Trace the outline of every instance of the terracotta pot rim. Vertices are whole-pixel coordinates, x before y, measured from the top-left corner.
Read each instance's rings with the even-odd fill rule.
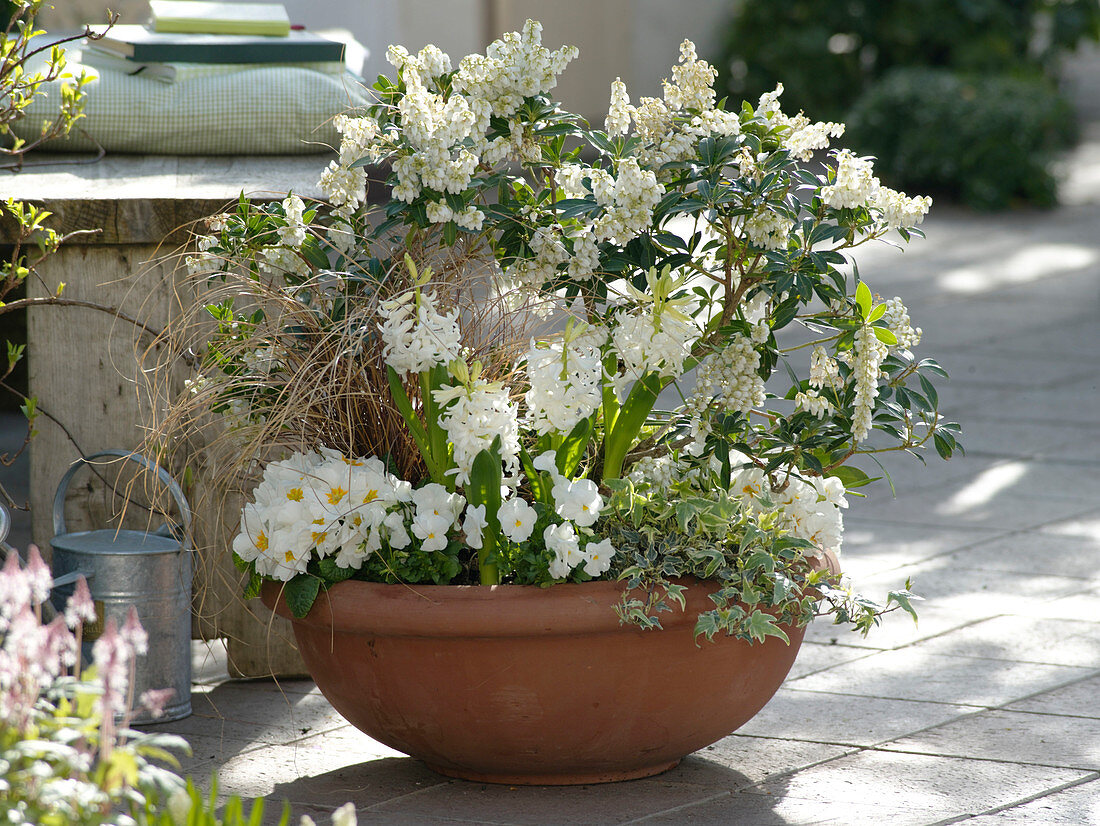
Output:
[[[642,630],[621,625],[614,608],[627,584],[615,580],[557,584],[548,588],[526,585],[406,585],[347,580],[322,590],[307,617],[294,618],[281,595],[281,583],[265,581],[261,595],[266,606],[296,623],[358,633],[368,629],[381,635],[446,637],[554,635],[600,632],[617,633]],[[689,586],[687,611],[662,612],[661,621],[666,630],[695,623],[698,612],[714,606],[706,595],[716,590],[714,584],[691,578],[676,580]]]
[[[507,637],[610,633],[660,633],[622,624],[614,608],[627,586],[623,581],[597,581],[556,584],[548,588],[526,585],[418,585],[377,583],[346,579],[321,592],[306,618],[293,617],[282,596],[282,583],[267,581],[260,592],[266,606],[295,623],[332,629],[337,632],[370,633],[391,636],[440,637]],[[658,615],[664,631],[694,626],[699,614],[715,607],[708,595],[718,590],[717,583],[686,577],[672,580],[687,586],[685,610],[672,603],[672,610]]]

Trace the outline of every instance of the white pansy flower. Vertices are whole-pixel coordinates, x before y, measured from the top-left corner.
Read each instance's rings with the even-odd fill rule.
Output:
[[[507,500],[501,505],[498,511],[498,517],[502,531],[509,540],[516,543],[526,542],[530,537],[537,519],[537,514],[534,508],[521,498],[516,497]]]
[[[589,527],[596,522],[604,504],[596,483],[588,479],[568,480],[560,477],[553,486],[552,493],[557,514],[581,527]]]
[[[615,551],[609,538],[598,542],[589,542],[585,547],[583,552],[584,558],[584,571],[592,577],[598,577],[607,571],[610,567]]]
[[[550,563],[549,572],[554,578],[559,579],[565,578],[573,568],[584,561],[579,546],[579,541],[572,524],[566,522],[561,524],[548,526],[544,531],[543,537],[547,548],[555,554],[554,560]]]
[[[483,531],[487,525],[485,505],[467,505],[462,527],[466,538],[466,544],[472,549],[481,549],[483,545]]]

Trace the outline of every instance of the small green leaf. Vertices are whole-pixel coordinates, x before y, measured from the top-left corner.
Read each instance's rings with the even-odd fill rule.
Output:
[[[888,595],[887,605],[896,604],[913,618],[915,624],[918,620],[917,613],[911,602],[913,600],[919,600],[923,598],[906,590],[890,591]]]
[[[751,613],[744,625],[744,629],[754,641],[762,641],[769,636],[774,636],[779,638],[789,645],[790,641],[789,637],[777,624],[775,618],[770,614],[759,610]]]
[[[321,579],[309,574],[298,574],[286,583],[283,594],[287,605],[294,617],[303,618],[309,613],[320,591]]]
[[[882,327],[875,326],[871,328],[876,336],[881,342],[892,346],[897,344],[898,342],[896,335],[890,330]]]
[[[873,323],[881,318],[885,314],[886,308],[886,304],[879,304],[873,308],[867,319],[867,323]]]
[[[866,322],[870,314],[873,299],[870,289],[865,282],[860,282],[857,287],[856,294],[856,302],[859,309],[861,318]]]

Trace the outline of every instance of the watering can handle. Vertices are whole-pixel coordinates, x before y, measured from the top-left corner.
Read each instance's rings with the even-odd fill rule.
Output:
[[[184,532],[190,531],[191,511],[181,488],[163,468],[140,454],[119,449],[108,449],[77,460],[70,467],[61,480],[54,499],[53,514],[54,535],[66,534],[64,511],[65,497],[69,483],[77,471],[94,459],[110,457],[125,458],[138,464],[145,469],[156,474],[160,482],[165,485],[179,509]]]
[[[4,541],[9,533],[11,522],[10,516],[4,504],[0,502],[0,546],[5,545]]]

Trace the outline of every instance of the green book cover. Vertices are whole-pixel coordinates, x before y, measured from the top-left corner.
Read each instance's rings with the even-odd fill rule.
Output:
[[[155,32],[144,26],[126,24],[113,26],[104,37],[95,41],[95,46],[139,62],[176,62],[232,64],[251,63],[343,61],[345,45],[306,31],[292,30],[284,37],[252,35],[202,34]]]
[[[150,0],[154,30],[158,32],[224,34],[243,34],[277,36],[287,36],[290,30],[290,22],[284,6],[278,3],[242,3],[214,2],[210,0]]]

